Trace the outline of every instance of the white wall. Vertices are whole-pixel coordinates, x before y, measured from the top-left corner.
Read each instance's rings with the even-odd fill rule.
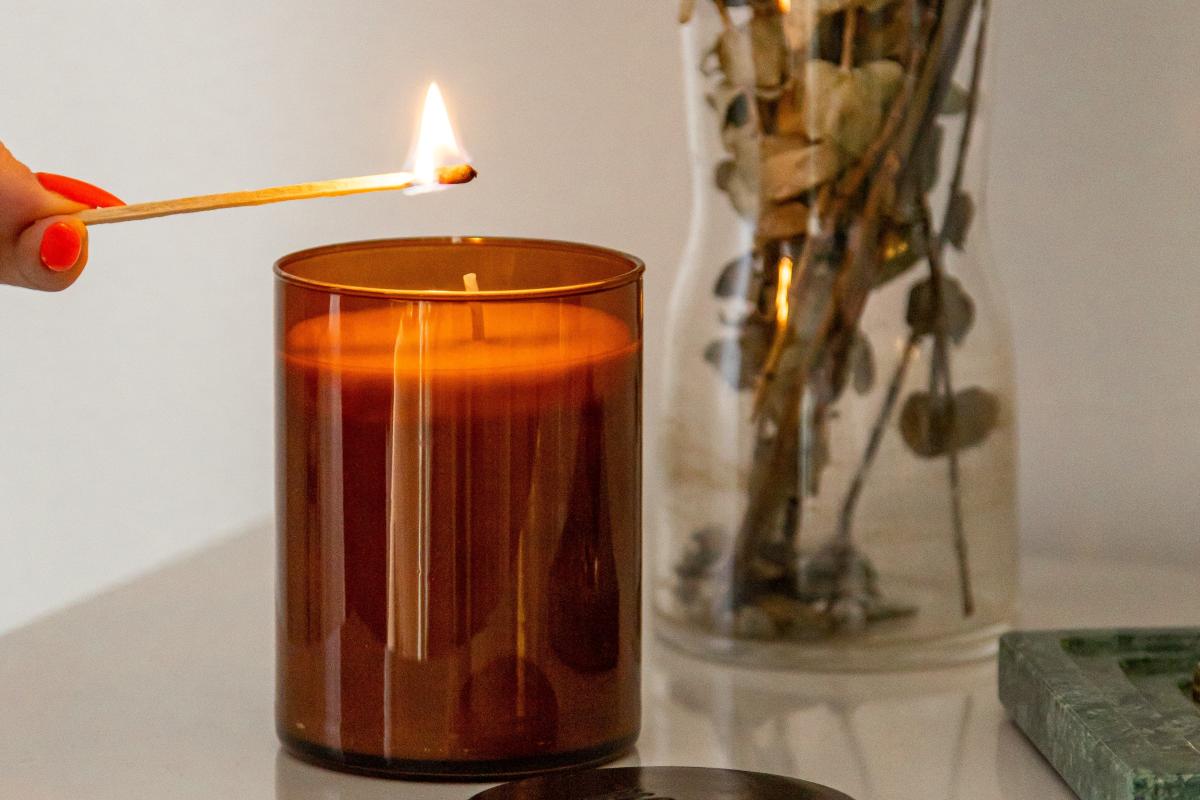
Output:
[[[471,187],[417,200],[376,195],[95,229],[89,273],[64,295],[0,292],[0,631],[193,547],[268,518],[272,508],[271,262],[286,251],[330,241],[424,233],[490,233],[572,238],[628,249],[647,259],[648,411],[656,408],[661,311],[686,227],[687,192],[674,2],[552,0],[181,2],[0,0],[6,46],[0,49],[0,139],[36,169],[79,175],[134,200],[378,171],[400,165],[423,83],[439,78],[483,177]],[[1200,333],[1200,273],[1189,256],[1200,215],[1200,115],[1190,34],[1200,23],[1200,5],[1159,0],[1152,14],[1136,1],[1006,0],[997,4],[998,74],[991,217],[997,264],[1010,293],[1021,385],[1023,523],[1028,546],[1195,558],[1200,385],[1191,345]]]
[[[1081,2],[1077,0],[998,0],[998,75],[992,164],[991,227],[997,260],[1008,288],[1017,346],[1022,457],[1022,519],[1027,542],[1033,546],[1200,563],[1200,360],[1200,261],[1196,233],[1200,221],[1200,87],[1193,36],[1200,27],[1200,4],[1183,0]]]

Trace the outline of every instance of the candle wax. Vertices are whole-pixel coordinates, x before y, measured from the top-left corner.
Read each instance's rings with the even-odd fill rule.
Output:
[[[320,748],[435,766],[474,760],[493,761],[586,751],[601,743],[632,741],[637,729],[640,568],[640,347],[626,323],[603,311],[565,300],[384,303],[334,295],[326,311],[287,327],[281,361],[281,696],[283,736]],[[471,320],[482,309],[482,337]]]

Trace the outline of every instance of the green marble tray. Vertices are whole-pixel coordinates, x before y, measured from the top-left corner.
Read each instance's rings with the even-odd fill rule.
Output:
[[[1001,639],[999,662],[999,697],[1013,719],[1083,800],[1200,800],[1200,707],[1191,698],[1192,671],[1200,660],[1200,629],[1125,629],[1010,633]]]

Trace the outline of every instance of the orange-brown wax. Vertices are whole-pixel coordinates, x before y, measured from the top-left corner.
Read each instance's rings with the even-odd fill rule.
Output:
[[[482,338],[468,302],[371,302],[335,297],[327,310],[287,327],[280,362],[280,726],[283,736],[330,751],[425,763],[517,760],[589,750],[633,739],[638,726],[640,479],[639,346],[626,322],[601,310],[563,301],[482,301]]]

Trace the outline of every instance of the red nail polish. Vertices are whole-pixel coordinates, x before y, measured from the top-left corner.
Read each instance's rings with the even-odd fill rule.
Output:
[[[123,201],[114,195],[93,185],[77,179],[55,174],[38,172],[35,176],[44,188],[76,202],[92,207],[108,207],[126,205]]]
[[[44,233],[40,248],[40,259],[46,267],[56,272],[66,271],[73,267],[79,259],[82,249],[82,240],[80,234],[71,226],[63,222],[56,222],[48,227]]]

